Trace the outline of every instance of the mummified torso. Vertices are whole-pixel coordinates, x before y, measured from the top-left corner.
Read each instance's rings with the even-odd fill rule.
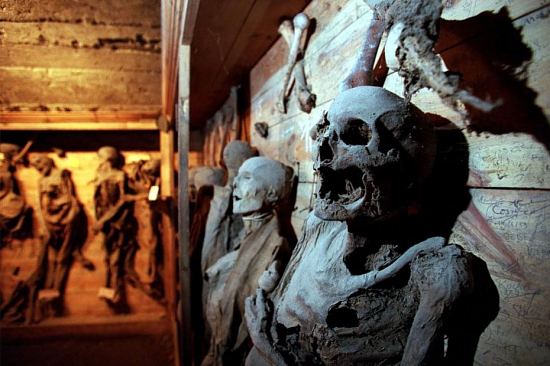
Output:
[[[362,288],[362,281],[353,277],[343,261],[348,234],[345,223],[321,220],[311,214],[304,229],[304,234],[297,247],[272,301],[276,304],[271,333],[275,346],[289,364],[378,364],[383,361],[387,364],[399,364],[419,302],[419,291],[409,276],[410,271],[407,267],[393,279],[368,290]],[[380,267],[396,259],[401,252],[396,246],[386,245],[370,257],[374,267]]]
[[[0,143],[0,153],[4,154],[0,162],[0,247],[7,243],[12,236],[17,236],[24,233],[26,217],[29,217],[30,211],[23,197],[21,196],[18,183],[15,177],[16,163],[13,156],[18,154],[19,149],[16,145]]]
[[[105,171],[98,171],[97,179],[95,187],[94,198],[96,217],[99,219],[112,208],[119,204],[124,193],[125,181],[125,176],[123,171],[117,170],[109,170]]]
[[[42,214],[46,226],[50,231],[61,230],[67,225],[71,223],[80,210],[80,207],[75,195],[74,188],[68,171],[53,168],[48,176],[43,176],[40,180],[40,201]]]
[[[135,250],[135,236],[136,224],[133,215],[133,207],[127,194],[128,193],[126,175],[120,168],[122,158],[116,149],[111,147],[102,147],[97,151],[100,162],[97,172],[94,195],[95,211],[97,220],[94,226],[94,231],[104,233],[105,260],[107,269],[106,278],[106,288],[114,290],[114,294],[109,292],[107,299],[116,303],[122,299],[120,295],[124,289],[124,277],[130,266],[130,254]]]
[[[128,184],[131,191],[135,198],[133,210],[137,226],[136,241],[138,245],[134,248],[136,252],[131,254],[131,269],[136,280],[147,286],[151,285],[159,280],[159,272],[157,266],[158,261],[157,257],[159,238],[159,213],[151,208],[151,203],[148,199],[148,194],[153,186],[158,184],[158,179],[160,172],[160,160],[149,160],[129,164],[125,167],[128,173]],[[145,263],[145,265],[136,265],[135,256],[139,263]]]

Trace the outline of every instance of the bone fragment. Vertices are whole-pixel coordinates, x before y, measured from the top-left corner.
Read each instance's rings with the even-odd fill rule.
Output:
[[[380,270],[374,270],[362,275],[357,276],[355,279],[358,283],[358,288],[370,288],[383,281],[393,277],[405,266],[409,264],[420,252],[428,252],[437,250],[441,248],[445,245],[445,240],[441,237],[433,237],[411,247],[396,260],[384,269]]]
[[[359,86],[372,85],[373,73],[373,68],[377,53],[385,28],[385,21],[375,12],[368,28],[367,34],[358,58],[356,63],[350,74],[343,82],[340,89],[342,91]]]
[[[305,75],[303,59],[306,38],[304,33],[302,34],[296,62],[293,71],[294,71],[293,75],[297,85],[295,91],[301,110],[309,114],[315,105],[316,95],[312,93],[307,83]],[[288,20],[284,20],[279,27],[279,32],[285,40],[290,48],[292,47],[294,35],[293,24]],[[287,90],[285,89],[284,99],[283,102],[286,102]],[[288,85],[292,85],[292,75],[288,84]]]
[[[302,37],[309,25],[310,21],[308,17],[303,13],[299,13],[293,18],[294,32],[288,55],[286,71],[283,80],[283,85],[278,104],[278,108],[281,113],[286,113],[286,108],[287,90],[290,83],[291,75],[297,60],[302,42]]]

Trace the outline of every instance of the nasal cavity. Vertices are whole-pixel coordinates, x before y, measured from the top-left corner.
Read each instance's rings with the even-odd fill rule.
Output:
[[[321,144],[319,151],[319,157],[321,162],[325,161],[327,160],[332,161],[334,154],[328,139],[324,139]]]

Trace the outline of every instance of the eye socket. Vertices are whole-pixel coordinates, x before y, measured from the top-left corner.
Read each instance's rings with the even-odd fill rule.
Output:
[[[246,172],[239,174],[240,175],[240,179],[247,180],[251,178],[250,174],[249,172]]]
[[[363,122],[362,120],[356,119],[352,119],[347,122],[341,135],[341,139],[345,144],[352,145],[367,145],[371,138],[372,132],[367,123]]]

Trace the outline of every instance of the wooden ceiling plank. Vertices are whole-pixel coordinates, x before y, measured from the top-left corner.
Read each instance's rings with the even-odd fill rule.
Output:
[[[193,128],[200,128],[207,118],[211,116],[227,97],[230,87],[242,81],[247,73],[265,53],[278,37],[277,31],[279,23],[283,17],[291,17],[301,10],[308,4],[310,0],[305,0],[289,2],[258,0],[253,5],[248,16],[240,28],[231,46],[227,51],[223,60],[210,56],[211,65],[207,65],[203,60],[211,53],[211,43],[208,49],[203,48],[200,42],[204,43],[208,40],[204,36],[193,42],[194,48],[192,66],[192,90],[191,94],[192,116]],[[200,25],[208,19],[208,14],[201,9],[199,13],[199,19]]]
[[[191,83],[192,90],[203,88],[207,90],[211,88],[214,79],[219,72],[227,73],[230,70],[222,70],[223,62],[227,57],[232,47],[236,41],[242,27],[254,6],[255,0],[246,0],[237,3],[228,1],[221,4],[214,1],[210,1],[202,2],[196,27],[196,35],[192,42]],[[202,56],[199,58],[195,57],[198,53]]]

